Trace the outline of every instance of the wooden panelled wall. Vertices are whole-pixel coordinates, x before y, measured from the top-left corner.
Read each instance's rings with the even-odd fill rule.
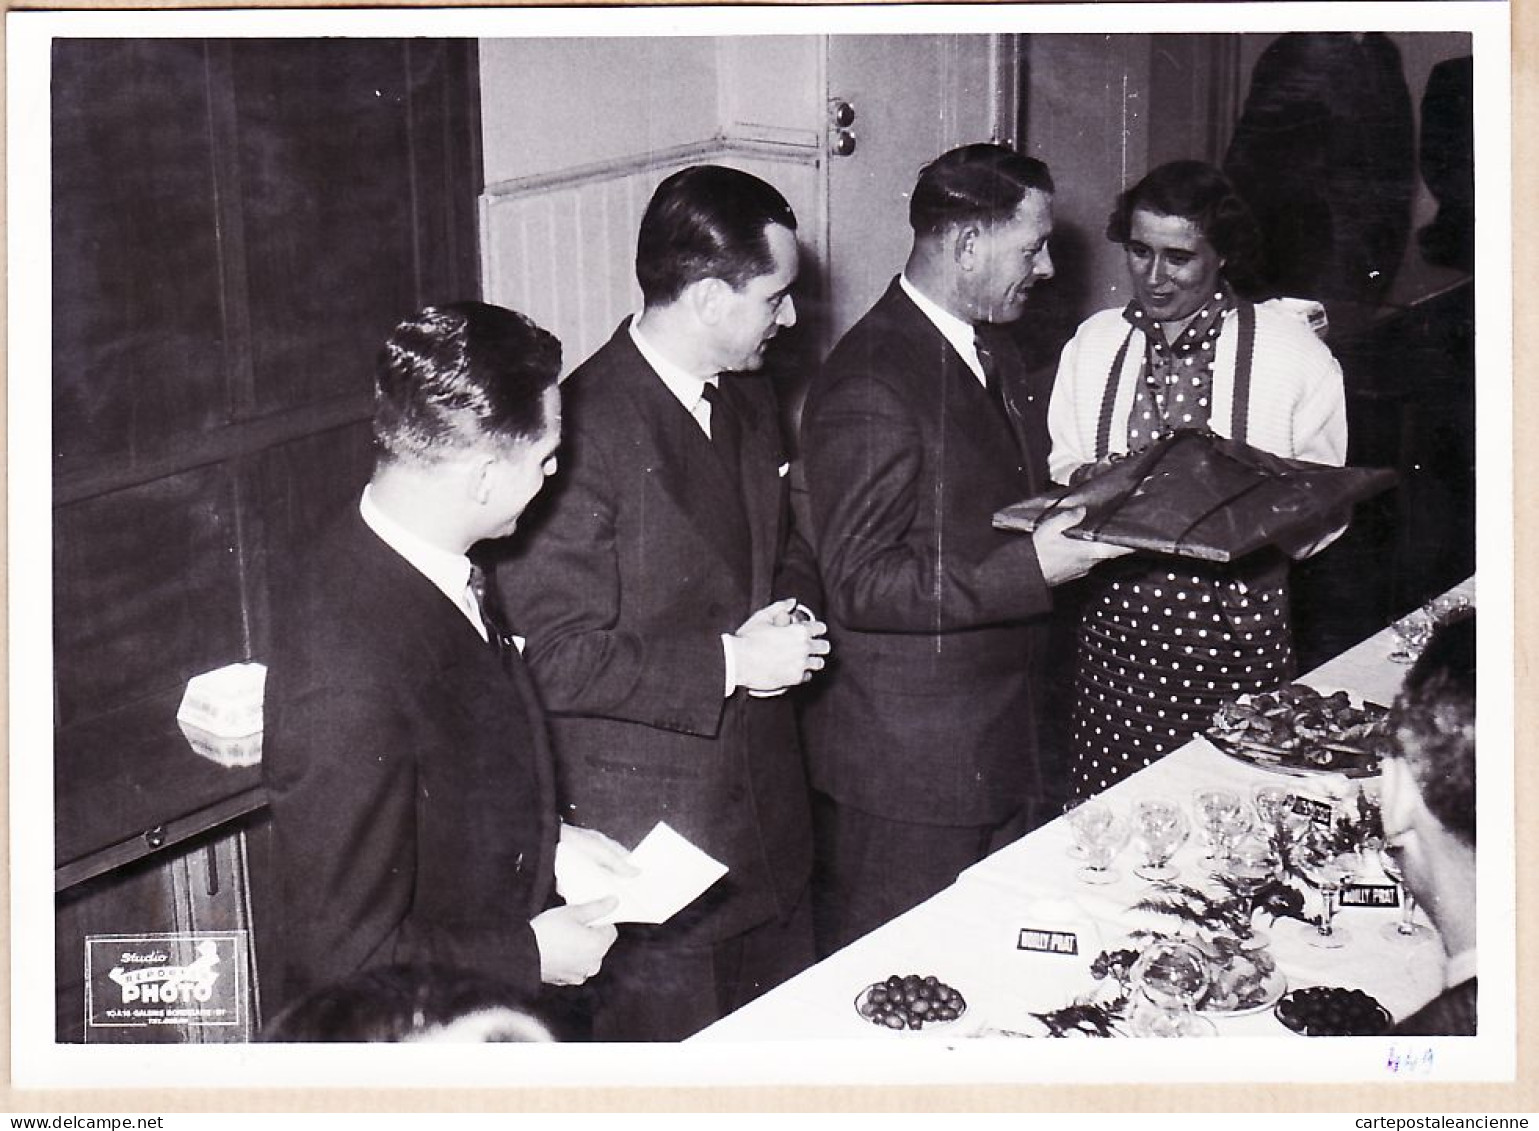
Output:
[[[55,721],[60,748],[110,732],[113,717],[172,711],[189,675],[266,653],[268,596],[321,520],[360,488],[370,465],[368,429],[373,358],[390,327],[424,303],[474,297],[477,291],[475,202],[480,186],[474,43],[457,41],[339,40],[60,40],[53,54],[53,362]]]

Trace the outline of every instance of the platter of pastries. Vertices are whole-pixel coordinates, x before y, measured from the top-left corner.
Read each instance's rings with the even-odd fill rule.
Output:
[[[1306,685],[1294,683],[1266,693],[1244,695],[1219,707],[1203,736],[1225,754],[1262,768],[1289,774],[1338,773],[1354,779],[1378,775],[1382,758],[1391,747],[1387,708],[1370,702],[1357,702],[1344,690],[1325,695]]]

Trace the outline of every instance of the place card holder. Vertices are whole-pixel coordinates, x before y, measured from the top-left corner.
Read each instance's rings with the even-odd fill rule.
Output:
[[[1022,927],[1018,929],[1016,949],[1021,951],[1070,956],[1078,956],[1080,952],[1078,938],[1076,932],[1032,927]]]
[[[1343,885],[1338,896],[1339,907],[1396,908],[1400,906],[1399,890],[1397,885],[1386,884],[1349,882]]]

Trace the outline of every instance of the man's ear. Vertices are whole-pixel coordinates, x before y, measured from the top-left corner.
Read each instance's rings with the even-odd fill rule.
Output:
[[[951,258],[961,271],[971,271],[976,266],[980,252],[980,242],[984,233],[981,223],[971,221],[957,226],[951,232]]]
[[[721,279],[710,277],[691,282],[679,296],[687,305],[698,321],[705,325],[716,325],[724,318],[725,300],[731,289],[730,285]]]
[[[467,463],[465,474],[465,490],[471,501],[478,505],[485,505],[490,499],[494,485],[492,475],[497,460],[492,455],[475,454]]]
[[[1381,817],[1386,841],[1390,842],[1420,824],[1426,811],[1414,775],[1404,758],[1393,757],[1382,760],[1382,804]]]

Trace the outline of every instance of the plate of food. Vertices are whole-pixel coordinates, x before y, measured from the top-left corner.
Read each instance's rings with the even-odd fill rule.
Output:
[[[1297,989],[1283,996],[1276,1004],[1274,1012],[1280,1022],[1292,1031],[1308,1036],[1373,1036],[1381,1034],[1389,1028],[1392,1018],[1382,1004],[1362,990],[1328,986],[1314,986]]]
[[[1231,988],[1218,979],[1198,1007],[1199,1012],[1221,1016],[1243,1016],[1262,1012],[1274,1008],[1287,993],[1287,979],[1282,970],[1275,967],[1266,972],[1257,974],[1253,980],[1239,980]]]
[[[1271,692],[1244,695],[1219,707],[1204,735],[1218,750],[1243,762],[1279,773],[1298,775],[1336,773],[1352,778],[1375,777],[1392,742],[1388,729],[1388,709],[1375,703],[1354,700],[1345,690],[1325,695],[1303,684],[1293,683]]]
[[[865,988],[856,996],[854,1004],[858,1014],[872,1024],[897,1032],[932,1032],[953,1027],[967,1011],[967,1002],[959,991],[934,975],[911,974],[894,974]]]
[[[1210,983],[1198,1006],[1199,1012],[1225,1016],[1242,1016],[1270,1009],[1282,998],[1287,989],[1287,979],[1264,940],[1255,936],[1240,938],[1225,932],[1208,932],[1189,940],[1209,958]]]

